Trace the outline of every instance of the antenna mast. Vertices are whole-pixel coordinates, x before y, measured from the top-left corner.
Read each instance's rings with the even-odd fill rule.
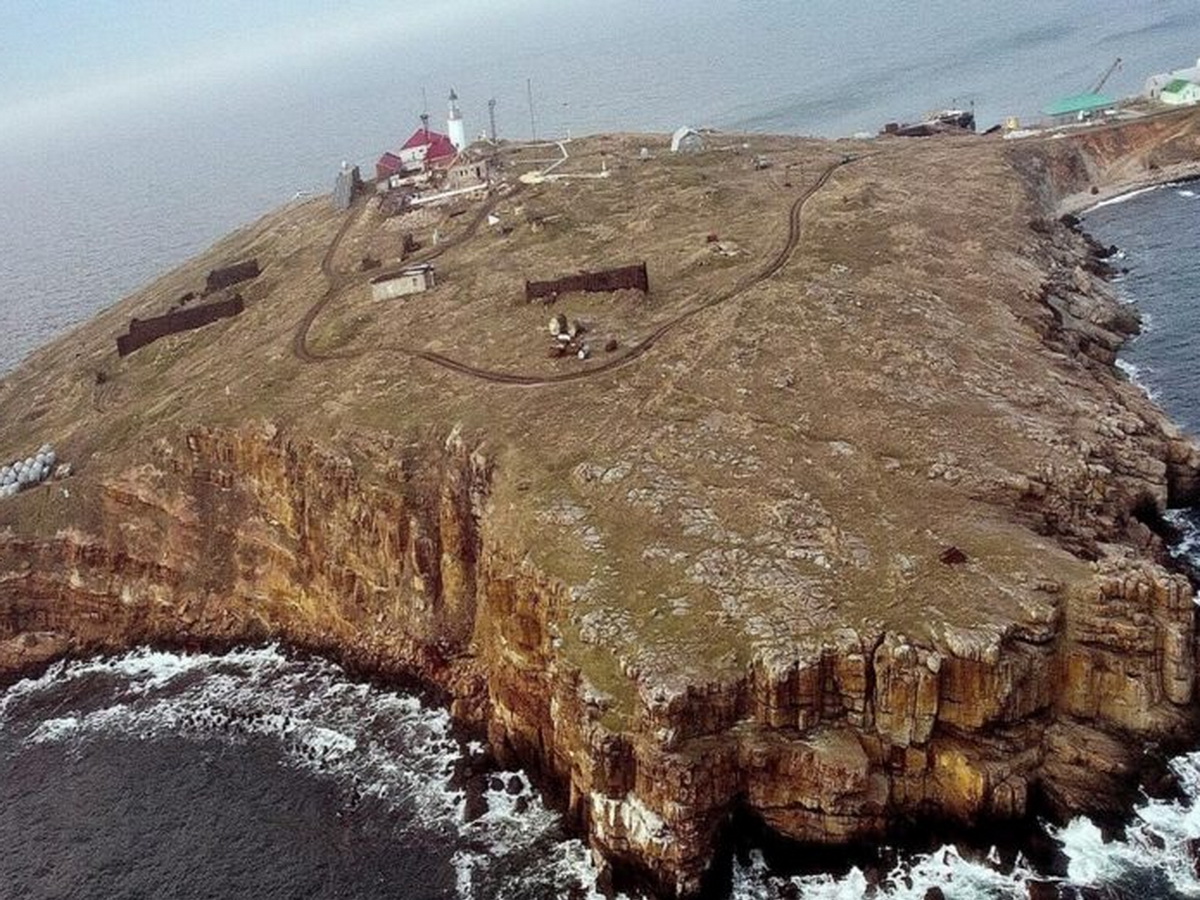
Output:
[[[536,123],[533,99],[531,78],[527,78],[527,92],[530,116],[532,138],[535,142],[537,138]]]

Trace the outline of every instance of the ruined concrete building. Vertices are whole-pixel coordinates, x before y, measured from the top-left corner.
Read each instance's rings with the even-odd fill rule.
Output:
[[[646,262],[638,264],[595,272],[584,272],[550,281],[526,282],[525,289],[527,303],[540,299],[546,302],[552,302],[558,295],[573,292],[611,292],[624,289],[635,289],[645,294],[649,292],[649,286]]]
[[[204,294],[208,295],[257,277],[261,272],[257,259],[255,258],[210,271],[207,277]]]
[[[118,355],[123,357],[144,346],[169,335],[199,328],[223,318],[233,317],[244,311],[244,300],[240,294],[235,294],[231,297],[195,306],[173,310],[163,315],[146,319],[133,318],[130,322],[127,334],[117,336]]]

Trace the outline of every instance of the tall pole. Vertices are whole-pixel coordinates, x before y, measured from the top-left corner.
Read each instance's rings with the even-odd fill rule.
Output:
[[[496,143],[497,139],[497,131],[495,115],[496,100],[493,98],[488,101],[490,132],[491,142]]]
[[[532,140],[537,141],[536,123],[534,109],[531,78],[527,78],[527,92],[530,116]]]

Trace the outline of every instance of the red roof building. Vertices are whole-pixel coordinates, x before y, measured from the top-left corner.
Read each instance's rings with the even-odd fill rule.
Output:
[[[416,130],[397,152],[385,152],[379,159],[376,166],[376,175],[381,181],[396,175],[414,174],[430,167],[448,168],[456,157],[458,152],[447,135],[430,130],[425,126]]]
[[[421,158],[431,162],[453,157],[457,152],[453,144],[448,136],[437,132],[418,129],[401,148],[401,156],[405,157],[405,151],[420,151],[424,148]]]
[[[405,167],[404,163],[398,155],[390,152],[385,152],[378,161],[376,167],[376,176],[381,181],[391,177],[393,175],[401,173]]]

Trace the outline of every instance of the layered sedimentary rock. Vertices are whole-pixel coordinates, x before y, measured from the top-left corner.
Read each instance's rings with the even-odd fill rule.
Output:
[[[444,691],[457,718],[485,728],[495,754],[553,778],[597,850],[645,870],[666,892],[695,892],[730,814],[746,810],[792,839],[836,843],[876,835],[903,817],[1017,817],[1039,791],[1064,810],[1094,808],[1131,779],[1145,742],[1181,735],[1195,714],[1195,607],[1188,579],[1169,569],[1157,519],[1163,508],[1197,501],[1200,451],[1110,365],[1133,323],[1107,290],[1094,246],[1056,218],[1067,195],[1200,155],[1194,113],[1047,143],[882,142],[834,172],[801,210],[799,244],[781,258],[791,198],[841,156],[825,143],[769,140],[795,189],[727,158],[645,163],[587,189],[548,185],[510,202],[561,228],[466,238],[438,264],[456,273],[458,294],[377,314],[334,292],[312,346],[336,348],[323,362],[293,358],[292,322],[387,224],[353,209],[345,250],[325,251],[339,223],[325,210],[272,217],[126,304],[138,313],[226,256],[257,255],[266,286],[241,317],[115,364],[105,355],[111,315],[34,357],[0,387],[5,422],[32,396],[38,428],[77,463],[77,476],[16,497],[0,509],[0,663],[8,672],[66,651],[91,652],[135,643],[282,639],[379,673],[414,674]],[[471,365],[499,373],[533,365],[525,344],[545,315],[475,293],[520,287],[521,271],[494,268],[493,260],[624,254],[649,242],[658,295],[641,307],[581,307],[597,327],[650,333],[676,315],[689,317],[649,352],[592,380],[521,387],[436,368],[428,355],[478,354]],[[712,226],[694,221],[697,207],[747,250],[745,261],[689,256]],[[459,307],[488,302],[495,320],[485,339],[457,345]],[[594,138],[593,152],[633,160],[639,143]],[[636,178],[647,207],[629,213],[621,180]],[[560,224],[590,202],[611,218]],[[722,304],[690,311],[734,282],[744,286]],[[550,376],[578,363],[535,357]],[[13,426],[3,440],[29,443]]]

